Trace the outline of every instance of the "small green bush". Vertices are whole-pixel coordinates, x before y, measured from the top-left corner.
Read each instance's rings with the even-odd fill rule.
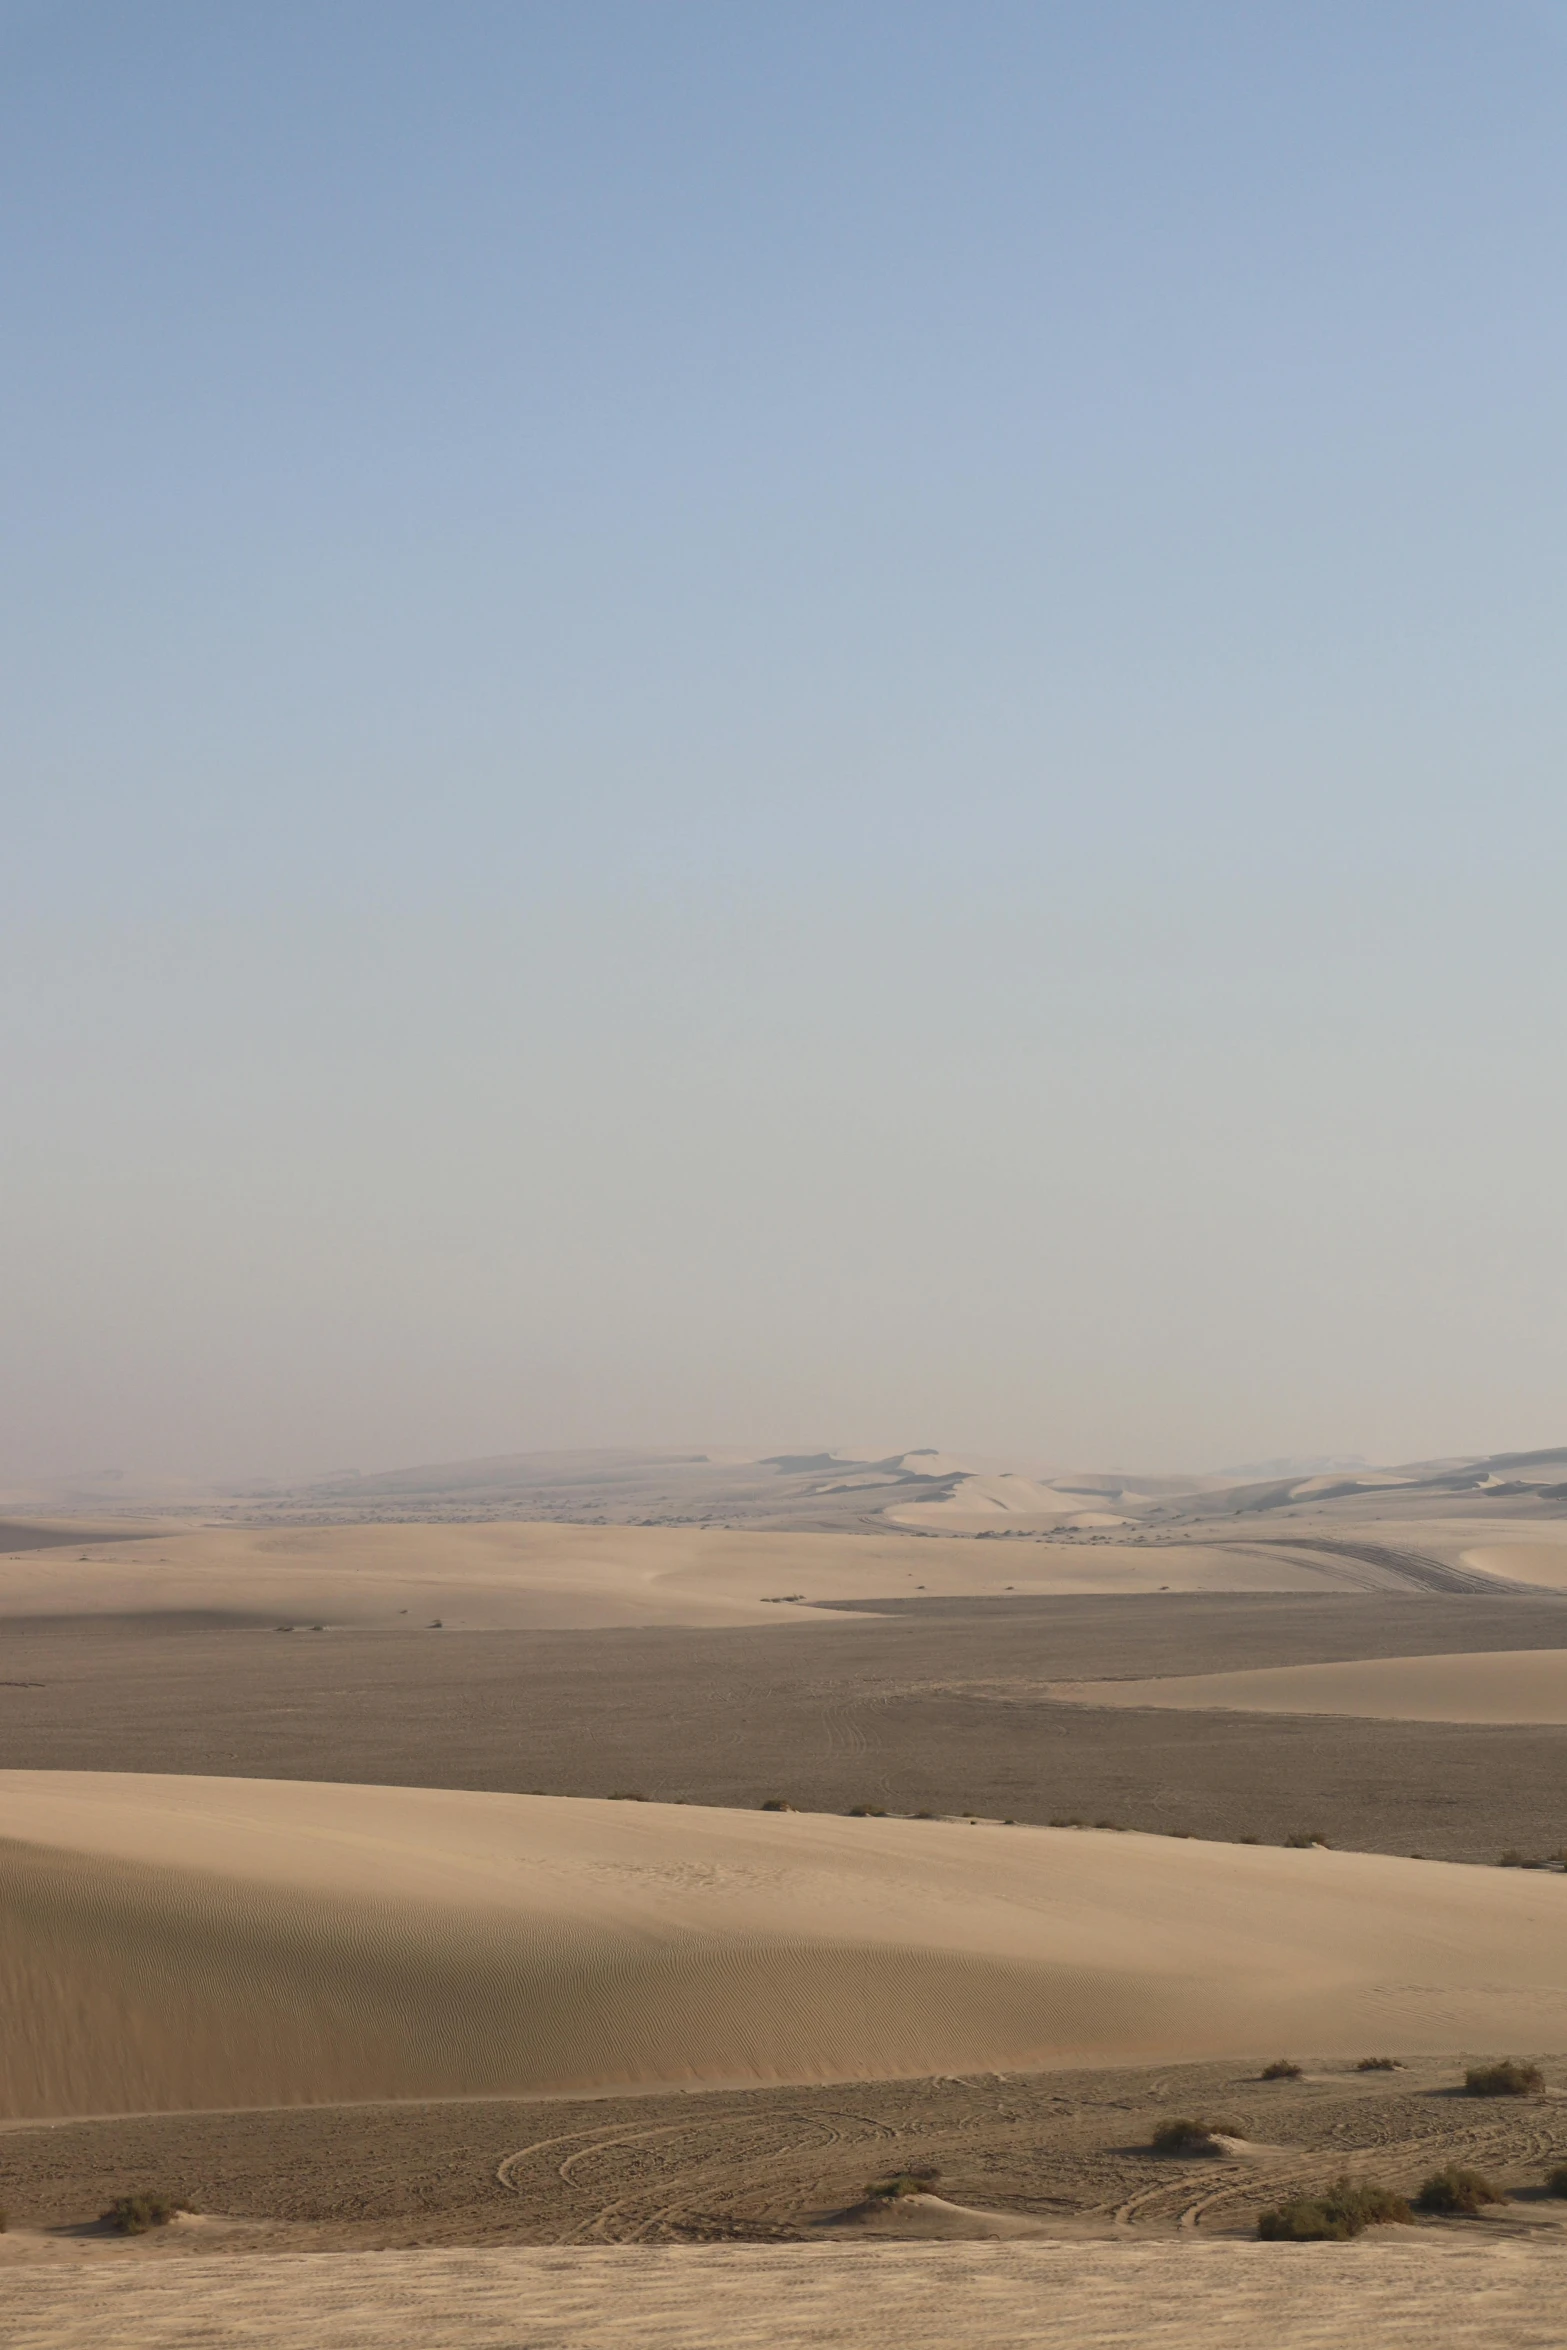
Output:
[[[1258,2214],[1258,2238],[1279,2241],[1343,2241],[1359,2235],[1367,2226],[1408,2223],[1413,2217],[1406,2199],[1375,2182],[1355,2180],[1343,2174],[1316,2197],[1299,2197],[1283,2205]]]
[[[142,2234],[173,2221],[180,2207],[174,2200],[163,2195],[145,2192],[117,2198],[101,2216],[103,2223],[126,2235]]]
[[[1385,2056],[1382,2057],[1365,2057],[1357,2061],[1354,2069],[1359,2073],[1390,2072],[1401,2068],[1398,2061]]]
[[[1217,2153],[1216,2137],[1240,2135],[1233,2125],[1190,2117],[1174,2117],[1158,2124],[1152,2133],[1151,2146],[1156,2153],[1173,2155]]]
[[[1473,2096],[1524,2096],[1538,2093],[1544,2086],[1542,2074],[1537,2066],[1512,2060],[1503,2060],[1490,2065],[1470,2068],[1465,2074],[1464,2091]]]
[[[1477,2171],[1458,2164],[1450,2164],[1425,2179],[1415,2199],[1418,2209],[1430,2213],[1472,2215],[1486,2206],[1504,2201],[1505,2197]]]
[[[1270,2063],[1264,2067],[1259,2077],[1264,2081],[1288,2080],[1301,2078],[1303,2067],[1291,2060],[1281,2058]]]

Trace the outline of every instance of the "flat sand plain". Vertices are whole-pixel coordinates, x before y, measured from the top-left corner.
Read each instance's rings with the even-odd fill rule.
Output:
[[[1337,1846],[1491,1862],[1508,1846],[1549,1853],[1563,1844],[1567,1730],[1077,1705],[1051,1698],[1051,1685],[1393,1656],[1567,1647],[1567,1598],[1556,1594],[1447,1595],[1408,1591],[1372,1594],[1188,1594],[883,1601],[874,1616],[818,1610],[783,1632],[751,1627],[484,1632],[346,1627],[279,1638],[268,1621],[93,1616],[0,1623],[0,1766],[358,1782],[600,1797],[626,1791],[713,1807],[753,1808],[774,1797],[822,1813],[872,1801],[894,1812],[972,1812],[1039,1823],[1062,1818],[1231,1840],[1320,1830]]]
[[[512,2350],[522,2343],[569,2350],[815,2350],[840,2343],[861,2350],[1025,2350],[1213,2350],[1339,2350],[1352,2340],[1387,2350],[1427,2350],[1436,2341],[1489,2350],[1556,2350],[1567,2330],[1567,2271],[1558,2246],[1488,2240],[1479,2228],[1438,2241],[1390,2230],[1351,2245],[1294,2246],[927,2246],[890,2249],[794,2248],[368,2254],[181,2263],[179,2273],[124,2252],[64,2274],[53,2267],[7,2277],[8,2338],[13,2350],[178,2350],[198,2344],[305,2344],[320,2350]]]
[[[1567,1884],[1561,1878],[1350,1854],[938,1820],[848,1819],[423,1790],[106,1774],[4,1773],[5,1920],[0,1956],[0,2098],[13,2116],[756,2082],[860,2081],[960,2070],[1191,2060],[1292,2042],[1344,2057],[1373,2044],[1397,2056],[1486,2041],[1567,2047]]]
[[[1479,2101],[1457,2092],[1465,2063],[1499,2051],[1491,2044],[1369,2075],[1294,2045],[1300,2078],[1266,2081],[1256,2060],[1149,2069],[1103,2068],[583,2099],[438,2101],[159,2115],[15,2125],[0,2131],[0,2196],[12,2214],[0,2264],[119,2248],[93,2220],[118,2193],[153,2187],[184,2203],[203,2225],[154,2240],[159,2253],[403,2249],[449,2245],[831,2242],[884,2243],[921,2231],[920,2203],[879,2211],[867,2229],[866,2185],[911,2166],[939,2172],[940,2226],[978,2238],[1021,2226],[1071,2240],[1250,2235],[1258,2209],[1349,2169],[1411,2194],[1432,2170],[1453,2159],[1480,2166],[1509,2197],[1488,2222],[1492,2234],[1567,2228],[1567,2205],[1542,2193],[1544,2170],[1567,2155],[1567,2059],[1542,2057],[1546,2089],[1539,2097]],[[1156,2123],[1181,2112],[1223,2119],[1236,2133],[1222,2158],[1167,2159],[1148,2150]]]
[[[1567,1649],[1410,1656],[1276,1667],[1248,1671],[1054,1685],[1051,1694],[1059,1700],[1094,1706],[1125,1706],[1347,1716],[1392,1720],[1503,1725],[1567,1725]]]

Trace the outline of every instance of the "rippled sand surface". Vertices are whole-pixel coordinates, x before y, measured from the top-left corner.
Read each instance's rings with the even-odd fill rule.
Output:
[[[1567,2265],[1556,2248],[1451,2238],[1327,2245],[987,2246],[419,2253],[142,2260],[136,2249],[6,2274],[6,2341],[17,2350],[196,2350],[196,2345],[265,2345],[272,2350],[709,2350],[812,2350],[850,2344],[857,2350],[1043,2350],[1240,2350],[1432,2350],[1556,2350],[1567,2334]]]

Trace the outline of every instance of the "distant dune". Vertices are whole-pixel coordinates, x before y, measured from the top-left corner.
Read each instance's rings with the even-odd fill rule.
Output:
[[[1560,1880],[1369,1856],[1203,1844],[1130,1835],[264,1781],[12,1772],[0,1774],[0,2101],[16,2116],[642,2086],[825,2080],[1267,2053],[1567,2045],[1566,1888]]]
[[[1145,1679],[1052,1684],[1050,1694],[1055,1699],[1097,1706],[1337,1715],[1392,1720],[1509,1725],[1567,1725],[1567,1648],[1381,1658]]]
[[[1090,1594],[1160,1590],[1309,1591],[1344,1588],[1348,1577],[1340,1562],[1196,1545],[1157,1550],[1110,1544],[1082,1546],[919,1539],[912,1535],[493,1522],[171,1530],[134,1540],[90,1541],[0,1555],[0,1618],[203,1614],[270,1623],[382,1625],[391,1628],[572,1629],[645,1624],[688,1627],[789,1622],[803,1603],[1019,1593]]]

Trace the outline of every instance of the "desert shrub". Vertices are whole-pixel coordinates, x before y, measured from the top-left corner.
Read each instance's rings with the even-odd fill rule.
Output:
[[[773,1812],[780,1813],[793,1811],[795,1807],[785,1799],[775,1798],[765,1800],[759,1808],[764,1812]]]
[[[1320,1832],[1301,1832],[1290,1833],[1284,1840],[1285,1848],[1294,1849],[1328,1848],[1328,1838]]]
[[[1425,2179],[1414,2201],[1421,2211],[1440,2214],[1474,2214],[1486,2206],[1504,2201],[1505,2197],[1477,2171],[1458,2164],[1450,2164]]]
[[[1316,2197],[1297,2197],[1284,2205],[1258,2214],[1258,2236],[1264,2240],[1295,2241],[1348,2240],[1372,2225],[1409,2223],[1413,2214],[1404,2198],[1376,2182],[1357,2180],[1343,2174]]]
[[[1264,2081],[1288,2080],[1301,2078],[1303,2067],[1291,2060],[1281,2058],[1270,2063],[1264,2067],[1259,2077]]]
[[[1567,2164],[1559,2164],[1548,2172],[1545,2183],[1547,2192],[1554,2197],[1567,2198]]]
[[[867,2198],[873,2200],[896,2200],[921,2194],[933,2192],[941,2176],[940,2170],[932,2167],[922,2167],[899,2173],[869,2185],[866,2190]]]
[[[1120,1823],[1109,1819],[1099,1819],[1094,1824],[1096,1829],[1111,1832],[1124,1832]]]
[[[1235,1839],[1239,1845],[1254,1846],[1260,1844],[1260,1838],[1255,1835],[1246,1835]]]
[[[1499,1865],[1505,1868],[1536,1868],[1544,1865],[1526,1855],[1519,1849],[1510,1847],[1504,1850],[1500,1856]]]
[[[932,1811],[925,1809],[916,1812],[913,1816],[919,1820],[933,1820],[936,1816]]]
[[[101,2216],[103,2222],[125,2235],[142,2234],[172,2221],[180,2208],[176,2201],[160,2194],[144,2192],[117,2198]]]
[[[1464,2086],[1466,2093],[1475,2096],[1520,2096],[1538,2093],[1544,2086],[1539,2067],[1508,2059],[1489,2065],[1469,2068],[1466,2072]]]
[[[1156,2153],[1178,2155],[1216,2152],[1216,2137],[1240,2134],[1230,2125],[1189,2117],[1174,2117],[1156,2125],[1151,2138],[1152,2148]]]
[[[1359,2073],[1390,2072],[1401,2068],[1398,2061],[1384,2055],[1383,2057],[1365,2057],[1357,2061],[1354,2069]]]
[[[1264,2210],[1258,2214],[1257,2229],[1259,2239],[1269,2241],[1305,2241],[1346,2240],[1360,2231],[1349,2219],[1330,2214],[1323,2201],[1301,2196],[1281,2206]]]
[[[870,1817],[883,1818],[887,1816],[884,1807],[867,1803],[862,1803],[851,1807],[848,1817]]]

